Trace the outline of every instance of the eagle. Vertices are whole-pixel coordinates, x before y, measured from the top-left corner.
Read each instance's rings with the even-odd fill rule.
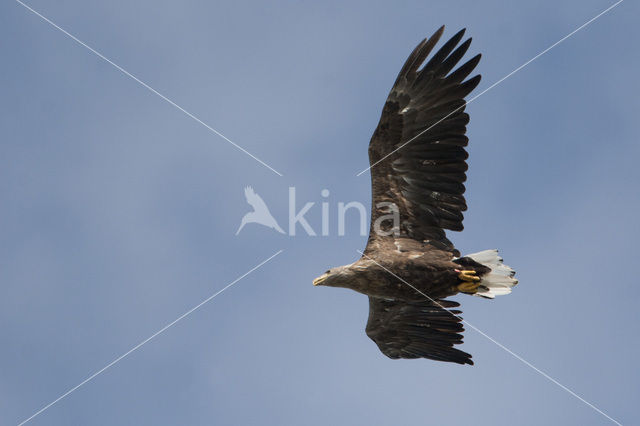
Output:
[[[391,359],[418,358],[472,365],[471,355],[454,347],[462,342],[463,322],[458,302],[446,299],[460,293],[491,299],[498,295],[508,294],[517,283],[514,270],[503,263],[496,249],[462,256],[445,234],[445,230],[459,231],[463,229],[463,213],[468,208],[464,197],[468,155],[465,149],[467,145],[466,126],[469,121],[465,98],[480,82],[480,74],[467,79],[479,62],[480,54],[457,66],[471,45],[471,37],[460,44],[466,29],[458,32],[430,56],[444,32],[444,26],[416,46],[401,69],[384,105],[379,123],[373,134],[368,148],[372,187],[371,225],[367,245],[360,259],[349,265],[332,268],[312,282],[316,286],[348,288],[369,296],[369,315],[365,333],[377,344],[382,353]]]

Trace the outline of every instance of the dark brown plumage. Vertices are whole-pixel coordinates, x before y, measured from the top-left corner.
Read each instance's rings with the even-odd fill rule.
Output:
[[[468,142],[465,132],[469,117],[464,111],[465,105],[464,97],[476,87],[481,79],[479,75],[464,81],[479,62],[480,55],[475,56],[452,73],[448,74],[470,47],[471,38],[454,49],[464,34],[463,30],[454,35],[423,67],[419,69],[442,35],[445,27],[441,27],[433,36],[422,41],[413,51],[400,72],[384,106],[381,118],[369,145],[369,154],[374,204],[386,201],[396,203],[403,219],[401,233],[419,241],[428,240],[437,247],[457,254],[451,242],[446,238],[444,229],[462,231],[463,212],[467,209],[464,196],[467,165],[465,161],[468,155],[464,148]],[[372,224],[381,213],[374,206],[372,213]]]
[[[469,139],[465,134],[469,116],[465,112],[465,98],[479,83],[480,75],[466,79],[481,59],[478,54],[454,70],[470,46],[471,38],[460,44],[465,30],[460,31],[429,57],[445,30],[443,26],[435,34],[421,42],[413,51],[402,68],[384,105],[381,118],[369,145],[372,186],[372,214],[369,241],[361,259],[350,265],[334,268],[315,280],[313,284],[349,288],[369,296],[370,312],[365,332],[389,358],[426,358],[463,364],[473,364],[470,355],[452,347],[462,342],[460,310],[449,310],[460,304],[442,299],[461,292],[492,298],[499,294],[507,294],[515,283],[512,270],[501,262],[496,251],[486,251],[458,259],[459,253],[445,235],[445,230],[462,231],[463,213],[467,208],[464,196],[468,154],[465,149]],[[395,209],[398,214],[399,222],[388,219]]]

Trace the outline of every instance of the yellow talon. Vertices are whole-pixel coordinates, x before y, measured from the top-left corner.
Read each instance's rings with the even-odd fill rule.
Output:
[[[461,284],[459,284],[457,288],[459,292],[470,294],[475,294],[478,290],[480,284],[477,282],[470,282],[466,281]]]
[[[476,275],[476,271],[472,270],[464,270],[460,272],[458,276],[462,281],[469,282],[479,282],[480,278]]]

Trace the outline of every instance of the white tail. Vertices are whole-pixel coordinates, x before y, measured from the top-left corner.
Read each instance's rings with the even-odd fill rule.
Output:
[[[498,254],[498,250],[493,249],[471,254],[466,256],[483,265],[488,267],[492,270],[487,274],[481,277],[480,286],[479,290],[474,295],[492,299],[496,296],[510,294],[513,288],[518,282],[514,277],[515,271],[507,265],[503,264],[503,260]]]

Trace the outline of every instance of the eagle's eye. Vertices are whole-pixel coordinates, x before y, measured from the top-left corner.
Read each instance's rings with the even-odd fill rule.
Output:
[[[326,274],[330,274],[330,270],[328,270],[324,273]]]

